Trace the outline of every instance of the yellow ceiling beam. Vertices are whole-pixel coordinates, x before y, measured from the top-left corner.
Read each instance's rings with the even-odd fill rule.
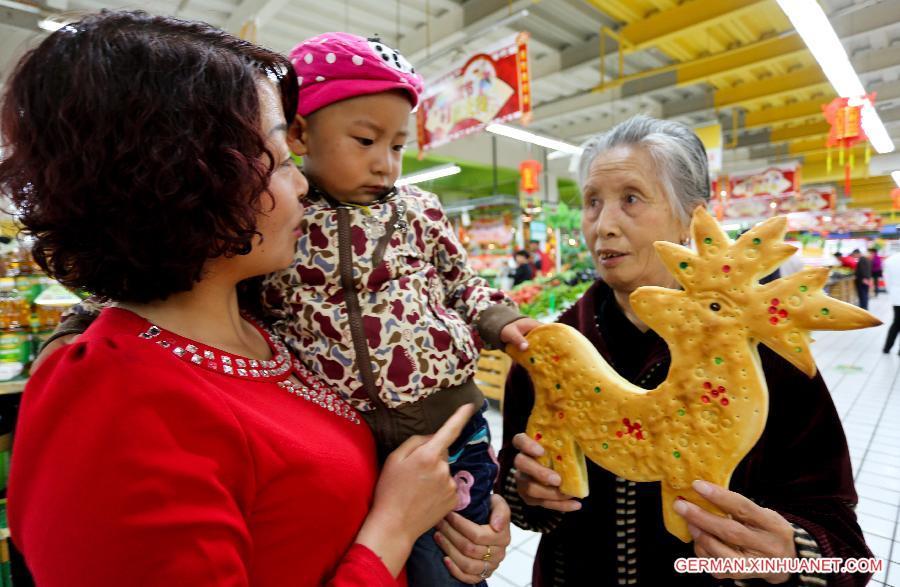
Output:
[[[818,101],[812,100],[793,103],[778,107],[773,107],[745,113],[744,128],[766,127],[809,118],[816,116],[822,117],[822,107],[827,101]]]
[[[825,149],[825,139],[821,138],[813,138],[815,139],[796,140],[788,144],[788,154],[793,155],[798,155],[815,152],[821,149]]]
[[[801,179],[804,184],[808,184],[826,182],[838,182],[842,184],[844,180],[844,166],[839,165],[835,159],[829,172],[825,161],[816,162],[803,164],[801,170]],[[851,170],[851,179],[853,180],[870,178],[868,171],[868,166],[860,159]]]
[[[586,0],[587,4],[591,5],[599,11],[611,17],[616,20],[628,22],[639,19],[640,15],[633,6],[630,6],[625,2],[618,0]]]
[[[891,191],[896,185],[890,176],[875,176],[867,179],[857,180],[853,181],[851,187],[851,200],[850,205],[857,207],[883,207],[890,211],[892,204]]]
[[[824,140],[821,149],[807,152],[803,155],[804,159],[804,164],[816,162],[816,163],[827,160],[828,154],[828,150],[824,146]],[[855,166],[863,165],[867,166],[864,159],[865,155],[865,147],[862,143],[852,148]],[[843,168],[843,165],[840,165],[840,155],[838,149],[834,148],[831,151],[832,166]],[[846,163],[849,151],[845,151],[844,155]],[[870,155],[875,154],[874,150],[870,150]]]
[[[720,53],[681,64],[677,66],[677,84],[682,85],[697,83],[715,77],[765,65],[773,62],[807,50],[805,44],[798,34],[792,33],[783,37],[777,37],[760,41]]]
[[[770,142],[775,143],[785,141],[792,141],[816,137],[824,137],[828,135],[831,126],[826,122],[822,121],[823,122],[811,123],[792,127],[788,127],[772,130],[770,134]]]
[[[676,73],[676,85],[683,86],[695,84],[726,75],[739,73],[754,68],[765,66],[795,54],[808,51],[802,40],[795,32],[786,36],[763,40],[752,44],[682,63],[676,63],[631,74],[597,86],[595,91],[620,85],[633,80],[642,79],[657,75]]]
[[[766,79],[744,83],[731,88],[717,90],[714,95],[714,103],[717,108],[733,106],[764,99],[773,99],[777,97],[790,94],[795,95],[801,91],[810,90],[817,86],[831,87],[818,64],[796,70],[785,75],[773,76]]]
[[[645,19],[633,21],[618,32],[637,49],[654,46],[707,29],[755,10],[763,9],[762,4],[769,4],[771,0],[690,0],[673,8],[655,13]],[[602,5],[601,1],[594,5]]]

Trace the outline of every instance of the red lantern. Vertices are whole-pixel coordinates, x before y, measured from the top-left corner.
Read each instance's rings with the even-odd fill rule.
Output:
[[[892,208],[895,210],[900,210],[900,187],[896,187],[891,191],[892,203]]]
[[[828,148],[827,169],[830,173],[831,167],[831,147],[839,146],[839,163],[845,166],[845,196],[850,197],[850,171],[854,164],[852,148],[854,144],[867,139],[861,125],[863,104],[867,101],[874,105],[875,93],[862,97],[858,104],[850,106],[848,98],[839,97],[822,107],[824,116],[831,127],[826,144]],[[866,150],[866,162],[868,162],[868,144]],[[845,153],[849,149],[845,165]]]
[[[537,160],[526,160],[521,163],[519,168],[521,179],[520,186],[522,191],[529,194],[536,192],[540,189],[539,180],[539,176],[543,167]]]

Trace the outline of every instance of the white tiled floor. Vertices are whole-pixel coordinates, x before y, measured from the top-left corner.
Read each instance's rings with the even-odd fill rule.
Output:
[[[857,512],[869,546],[876,556],[884,560],[884,570],[875,575],[871,584],[900,587],[900,358],[897,344],[889,355],[882,354],[882,349],[893,312],[885,294],[870,300],[870,311],[886,323],[882,326],[861,331],[815,333],[814,355],[833,396],[847,435],[860,502]],[[533,559],[538,543],[538,535],[513,527],[511,548],[506,559],[490,580],[491,587],[526,587],[530,585]],[[501,415],[492,408],[488,414],[495,446],[498,450],[502,431]]]

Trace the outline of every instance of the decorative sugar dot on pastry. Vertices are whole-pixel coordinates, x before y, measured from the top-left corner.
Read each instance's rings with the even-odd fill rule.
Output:
[[[812,267],[761,286],[753,276],[769,274],[795,251],[782,244],[786,225],[785,218],[770,218],[733,243],[703,207],[694,212],[691,231],[699,245],[697,253],[674,243],[658,242],[654,247],[682,289],[643,286],[630,294],[631,306],[640,319],[665,340],[671,354],[671,366],[655,389],[643,389],[624,380],[602,357],[590,341],[573,328],[559,323],[538,326],[527,335],[529,350],[524,353],[509,345],[507,352],[529,372],[534,388],[534,406],[525,432],[544,446],[561,439],[564,443],[538,459],[545,466],[552,465],[562,478],[560,492],[582,498],[589,493],[587,469],[582,454],[613,474],[635,482],[660,482],[663,520],[668,531],[686,542],[692,540],[685,521],[671,507],[679,495],[719,516],[723,513],[690,491],[690,480],[701,478],[726,487],[733,471],[758,440],[765,426],[769,401],[756,346],[764,343],[811,378],[817,372],[808,346],[810,329],[859,329],[879,322],[863,310],[827,297],[822,291],[829,269]]]

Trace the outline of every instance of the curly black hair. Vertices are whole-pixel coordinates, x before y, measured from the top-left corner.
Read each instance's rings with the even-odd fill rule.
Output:
[[[33,253],[38,264],[62,283],[119,301],[146,302],[191,289],[200,277],[209,258],[249,253],[262,197],[276,162],[261,133],[257,82],[266,76],[278,84],[288,125],[296,112],[297,81],[290,63],[284,56],[239,39],[207,24],[151,15],[137,11],[103,11],[61,28],[23,56],[7,82],[0,115],[6,157],[0,164],[0,190],[10,196],[25,230],[36,238]]]

